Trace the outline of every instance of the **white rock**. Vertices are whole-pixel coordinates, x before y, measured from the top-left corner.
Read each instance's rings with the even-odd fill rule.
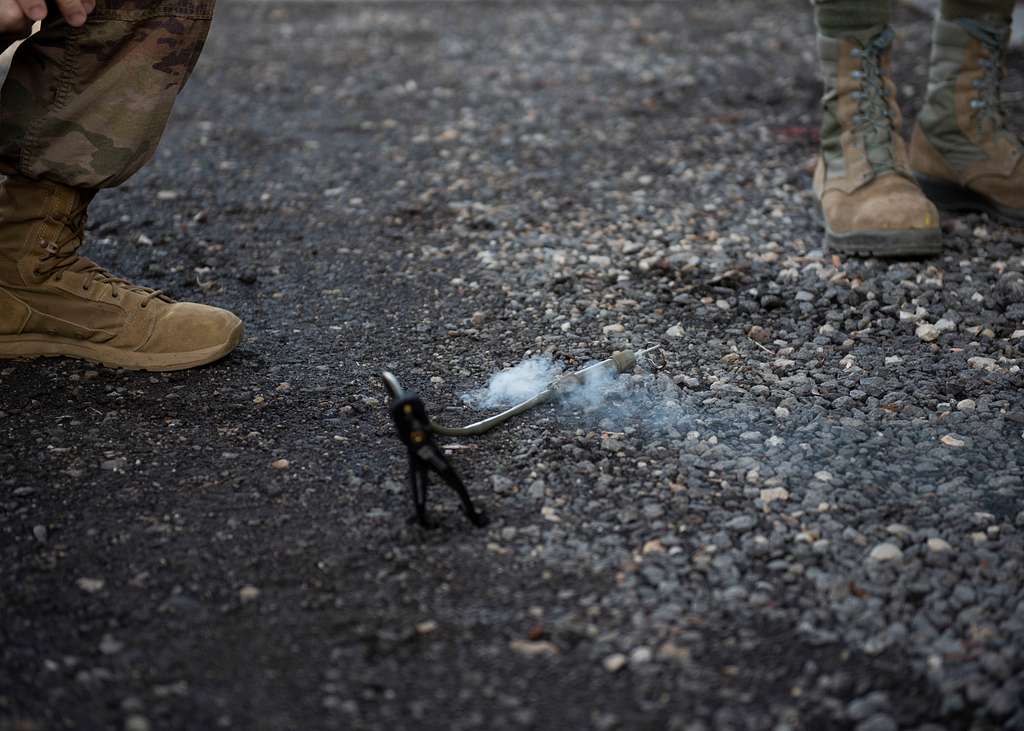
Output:
[[[964,399],[956,403],[957,410],[962,411],[971,411],[975,410],[976,406],[976,402],[972,399]]]
[[[1011,334],[1010,339],[1017,339],[1024,338],[1024,329],[1018,329]]]
[[[629,661],[630,663],[636,665],[647,663],[653,659],[653,652],[649,647],[641,646],[631,650]]]
[[[942,436],[940,441],[945,445],[957,448],[965,446],[964,440],[957,435],[953,434],[949,434]]]
[[[667,329],[665,333],[666,336],[671,337],[678,338],[684,336],[684,331],[680,324],[676,324]]]
[[[944,318],[940,318],[935,324],[936,329],[942,332],[948,332],[956,330],[956,324],[951,320]]]
[[[76,583],[81,590],[90,593],[95,593],[102,590],[105,585],[105,581],[102,579],[83,577],[78,579]]]
[[[923,341],[928,342],[936,341],[941,333],[941,332],[936,326],[929,323],[922,323],[917,327],[916,332],[917,337]]]
[[[947,552],[952,550],[952,546],[948,542],[941,538],[935,537],[927,539],[927,546],[930,551],[938,553],[941,552]]]
[[[767,504],[776,501],[785,501],[789,499],[790,494],[787,489],[780,487],[761,489],[760,492],[760,499]]]
[[[242,602],[245,603],[253,601],[260,596],[260,591],[257,587],[250,585],[246,585],[239,590],[239,597]]]
[[[885,562],[901,558],[903,553],[899,546],[892,543],[885,542],[875,546],[870,552],[869,559],[876,562]]]
[[[614,323],[603,327],[602,330],[605,335],[617,333],[623,333],[625,329],[623,325],[619,323]]]
[[[519,654],[529,657],[554,655],[559,653],[558,647],[549,641],[544,641],[514,640],[510,642],[510,649]]]
[[[554,508],[550,506],[543,506],[541,510],[542,517],[546,520],[552,522],[561,522],[561,519]]]
[[[627,664],[627,659],[625,655],[621,653],[615,653],[604,658],[603,663],[604,668],[609,672],[614,673],[622,669]]]
[[[899,319],[901,322],[906,321],[919,321],[927,315],[927,311],[922,307],[918,306],[914,312],[903,310],[899,311]]]

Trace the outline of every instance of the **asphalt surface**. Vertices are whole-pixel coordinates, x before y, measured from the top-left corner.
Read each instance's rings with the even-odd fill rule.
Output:
[[[233,308],[249,326],[240,349],[218,365],[169,375],[127,373],[63,361],[0,363],[0,730],[58,729],[559,729],[1024,729],[1024,413],[1020,367],[1024,337],[1024,233],[978,217],[945,218],[947,253],[931,260],[888,263],[839,259],[823,253],[805,166],[815,150],[819,86],[807,2],[794,2],[674,3],[224,3],[207,49],[152,165],[123,188],[96,200],[88,253],[112,269],[177,296]],[[447,489],[434,491],[435,531],[406,524],[405,457],[389,422],[379,371],[392,369],[450,423],[481,416],[460,399],[501,369],[544,353],[566,369],[653,341],[665,345],[667,368],[628,375],[599,403],[543,406],[488,437],[443,441],[492,525],[472,528]],[[928,20],[903,9],[896,73],[909,125],[925,85]],[[1023,63],[1011,58],[1010,110],[1020,120]]]

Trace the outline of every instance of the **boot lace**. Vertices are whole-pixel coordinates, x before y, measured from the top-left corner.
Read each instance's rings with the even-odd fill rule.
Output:
[[[67,216],[49,214],[45,220],[56,228],[59,232],[56,240],[41,242],[43,251],[33,272],[38,276],[60,280],[67,270],[84,275],[82,289],[88,291],[95,282],[112,286],[111,297],[119,299],[122,291],[135,293],[143,297],[140,305],[143,309],[153,300],[157,298],[168,302],[172,301],[162,291],[136,285],[112,274],[87,258],[78,255],[77,251],[84,239],[87,218],[86,208],[84,204]]]
[[[1002,100],[1001,86],[1005,73],[1007,46],[1005,39],[1005,32],[998,27],[972,19],[964,18],[957,21],[971,36],[979,40],[984,46],[987,56],[978,59],[984,75],[971,83],[978,91],[978,96],[970,101],[970,107],[974,109],[979,126],[989,120],[997,131],[1006,129],[1008,116]]]
[[[888,91],[886,87],[881,57],[891,44],[895,35],[893,29],[887,27],[862,48],[851,49],[851,55],[861,60],[861,68],[852,72],[851,76],[860,82],[860,88],[852,94],[857,101],[857,112],[852,116],[853,128],[864,139],[867,158],[873,169],[878,174],[897,169],[892,143],[893,120]]]

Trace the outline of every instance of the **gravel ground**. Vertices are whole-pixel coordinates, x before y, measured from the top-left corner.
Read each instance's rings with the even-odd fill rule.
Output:
[[[154,164],[121,191],[97,200],[90,254],[115,269],[179,296],[233,307],[250,326],[240,350],[215,367],[167,375],[123,373],[68,361],[0,365],[0,730],[58,729],[584,728],[607,729],[1024,729],[1024,401],[1020,394],[1024,312],[1024,233],[973,216],[944,221],[948,251],[938,259],[892,263],[840,259],[823,254],[805,167],[816,146],[818,84],[807,3],[741,0],[711,9],[683,3],[404,3],[252,5],[228,2]],[[386,414],[379,370],[389,367],[451,423],[479,416],[458,399],[500,369],[540,353],[570,367],[654,340],[667,348],[666,370],[630,375],[608,408],[542,407],[491,436],[443,442],[493,523],[480,531],[459,516],[454,496],[439,489],[433,509],[442,526],[428,533],[406,524],[405,461]],[[903,9],[897,78],[910,121],[926,75],[927,19]],[[1011,107],[1020,119],[1024,62],[1012,58]]]

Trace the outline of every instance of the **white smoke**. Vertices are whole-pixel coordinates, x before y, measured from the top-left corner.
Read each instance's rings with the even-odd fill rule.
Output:
[[[541,356],[528,359],[511,368],[492,375],[486,388],[475,391],[463,396],[463,401],[477,408],[484,409],[507,408],[529,399],[547,388],[564,370],[548,356]]]
[[[636,374],[619,374],[608,368],[597,368],[588,372],[582,383],[570,382],[555,401],[556,406],[563,415],[610,430],[622,429],[631,426],[658,432],[684,429],[692,421],[691,410],[687,408],[685,393],[666,375],[641,371]],[[486,387],[464,395],[462,401],[480,410],[505,409],[529,399],[547,388],[567,371],[548,356],[531,358],[491,376]]]

